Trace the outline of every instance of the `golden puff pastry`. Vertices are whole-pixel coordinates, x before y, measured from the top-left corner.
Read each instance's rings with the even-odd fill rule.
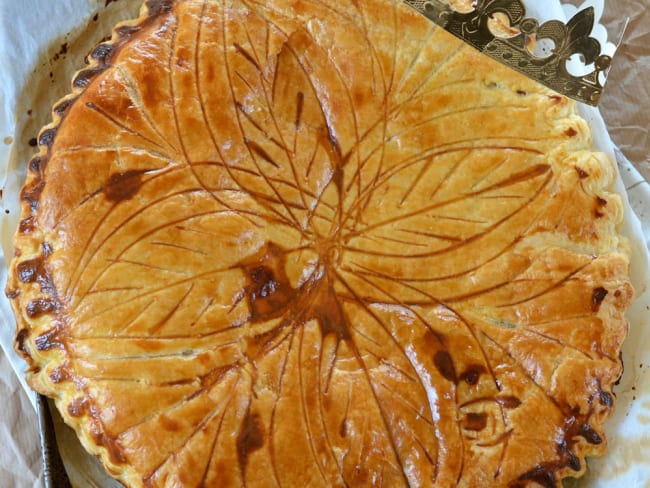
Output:
[[[612,385],[621,375],[620,349],[628,328],[624,314],[632,299],[625,243],[617,232],[623,205],[612,189],[615,172],[611,162],[591,148],[589,125],[577,115],[575,104],[474,51],[397,0],[148,0],[138,20],[117,26],[112,39],[93,50],[90,66],[75,75],[72,94],[54,107],[54,122],[40,134],[40,153],[32,159],[22,196],[22,216],[7,290],[18,320],[16,346],[29,363],[28,381],[35,390],[51,397],[90,453],[99,456],[108,472],[129,487],[286,487],[385,486],[490,487],[558,486],[564,477],[582,475],[586,456],[605,452],[603,424],[613,407]]]

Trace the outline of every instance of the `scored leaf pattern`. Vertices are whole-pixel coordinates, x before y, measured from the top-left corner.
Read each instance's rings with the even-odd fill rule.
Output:
[[[61,305],[68,369],[77,393],[67,416],[95,415],[86,426],[107,450],[105,460],[118,471],[126,462],[146,486],[456,486],[516,486],[529,480],[554,487],[558,471],[584,469],[576,443],[596,451],[603,440],[588,421],[603,418],[611,404],[610,386],[620,371],[612,326],[597,315],[621,285],[608,254],[598,257],[603,230],[609,223],[605,195],[593,195],[587,185],[593,157],[574,158],[568,151],[586,148],[565,100],[481,57],[398,2],[384,0],[276,2],[178,0],[120,47],[108,68],[91,82],[65,116],[52,146],[38,220],[54,246],[48,261]],[[601,224],[594,224],[594,202],[600,202]]]

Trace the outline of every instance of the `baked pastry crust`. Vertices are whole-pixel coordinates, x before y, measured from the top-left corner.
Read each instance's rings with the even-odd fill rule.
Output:
[[[380,0],[325,2],[317,0],[146,1],[139,20],[116,27],[112,40],[94,50],[90,66],[76,75],[72,94],[54,108],[54,123],[40,134],[40,154],[31,159],[7,291],[17,316],[17,348],[31,364],[27,380],[34,389],[51,397],[90,453],[100,457],[108,472],[129,486],[556,486],[563,477],[583,474],[584,456],[604,453],[603,424],[613,406],[612,385],[621,374],[620,349],[627,329],[624,313],[632,298],[626,249],[616,229],[622,218],[620,197],[611,190],[616,171],[609,160],[591,149],[589,129],[571,102],[473,51],[399,2]]]

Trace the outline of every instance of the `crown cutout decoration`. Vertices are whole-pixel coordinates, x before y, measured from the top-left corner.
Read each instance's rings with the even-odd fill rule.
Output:
[[[592,6],[579,11],[565,24],[559,20],[550,20],[540,24],[537,19],[526,16],[525,6],[521,0],[472,0],[471,6],[455,7],[440,0],[403,0],[406,4],[449,32],[485,54],[566,96],[594,106],[599,102],[613,57],[601,53],[601,43],[591,35],[595,20],[595,10]],[[578,76],[570,71],[586,71]]]

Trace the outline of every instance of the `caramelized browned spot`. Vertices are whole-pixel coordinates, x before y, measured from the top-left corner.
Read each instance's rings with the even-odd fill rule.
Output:
[[[24,283],[30,283],[40,281],[46,279],[46,273],[44,268],[43,257],[39,257],[26,261],[21,262],[17,267],[17,274],[20,281]]]
[[[38,207],[38,201],[44,186],[44,182],[36,180],[31,186],[25,186],[21,191],[21,199],[29,204],[32,210],[35,211]]]
[[[520,476],[518,480],[510,484],[510,488],[525,488],[529,486],[531,482],[533,482],[544,488],[557,488],[557,477],[555,473],[559,468],[559,466],[552,464],[547,464],[543,465],[538,465],[530,471]]]
[[[253,452],[263,447],[265,440],[265,436],[263,426],[258,414],[248,411],[242,424],[242,428],[237,439],[237,447],[240,469],[243,477],[246,470],[249,455]]]
[[[469,413],[465,415],[462,421],[462,425],[464,429],[472,431],[480,431],[486,428],[487,424],[487,414],[483,413]]]
[[[512,396],[498,396],[496,399],[497,402],[505,408],[510,409],[518,408],[521,404],[521,400],[519,398]]]
[[[58,303],[55,299],[49,298],[39,298],[28,302],[26,308],[26,313],[28,317],[33,318],[37,317],[45,313],[48,313],[56,311],[58,307]]]
[[[52,382],[57,384],[70,379],[70,376],[67,363],[63,365],[59,366],[54,369],[50,372],[49,376]]]
[[[40,174],[42,170],[44,165],[42,164],[43,160],[38,156],[34,156],[30,161],[28,166],[30,171],[31,171],[37,174]],[[35,141],[34,139],[35,145],[37,145],[36,139]]]
[[[84,415],[88,412],[88,399],[85,397],[80,397],[73,400],[68,406],[68,413],[73,417],[80,417]]]
[[[291,288],[285,269],[285,252],[271,242],[261,256],[242,266],[245,272],[249,282],[246,293],[252,314],[250,319],[254,322],[266,321],[284,314],[289,303],[296,298],[296,291]]]
[[[434,356],[434,363],[436,367],[442,376],[446,379],[456,384],[457,380],[456,372],[451,355],[446,351],[437,351]]]
[[[20,295],[20,290],[16,289],[14,290],[7,290],[5,294],[10,300],[12,300],[16,298]]]
[[[609,408],[613,407],[613,403],[614,403],[612,395],[608,392],[602,391],[600,393],[600,403],[604,406],[608,407]]]
[[[583,169],[577,166],[576,165],[575,169],[580,179],[585,179],[589,177],[589,173],[588,173]]]
[[[601,218],[605,216],[605,214],[602,210],[602,208],[607,206],[608,202],[607,200],[600,197],[596,197],[596,199],[594,211],[594,216],[597,218]]]
[[[114,202],[119,202],[133,198],[138,192],[142,184],[142,179],[143,171],[139,170],[135,171],[128,171],[124,173],[117,173],[112,175],[109,179],[104,189],[104,193],[107,199]]]
[[[50,330],[36,337],[35,342],[36,348],[40,351],[44,351],[55,348],[63,348],[63,342],[61,336],[61,330],[57,327],[55,327]]]
[[[47,129],[41,132],[38,139],[38,143],[40,146],[44,146],[49,148],[52,144],[54,140],[54,137],[56,133],[56,129]]]
[[[595,313],[600,309],[601,304],[607,296],[609,294],[608,290],[602,287],[597,287],[599,288],[594,289],[592,297],[592,308]]]
[[[122,447],[116,439],[106,433],[101,427],[96,424],[100,423],[96,420],[91,427],[91,435],[93,439],[98,446],[103,446],[107,451],[109,459],[114,463],[119,465],[128,462],[124,455]]]
[[[26,234],[33,232],[34,228],[34,218],[32,215],[21,220],[19,224],[19,232]]]
[[[581,424],[578,434],[586,440],[591,444],[598,445],[602,443],[602,438],[590,425],[586,424]]]
[[[486,371],[485,367],[481,365],[474,365],[469,367],[466,371],[462,373],[460,379],[464,381],[469,385],[474,385],[478,384],[481,375],[487,372]]]
[[[251,322],[262,322],[282,316],[287,318],[294,317],[301,321],[317,319],[322,331],[323,337],[333,334],[340,340],[348,340],[350,336],[346,317],[334,287],[334,283],[331,275],[333,263],[331,261],[330,249],[326,248],[322,260],[324,272],[316,272],[298,289],[291,288],[286,272],[286,252],[273,243],[269,243],[260,255],[242,265],[247,277],[249,284],[246,288],[246,294],[252,312]],[[282,326],[254,339],[259,344],[267,344],[280,333]]]
[[[179,430],[179,423],[173,419],[165,415],[161,415],[160,418],[160,422],[162,426],[166,431],[173,432]]]
[[[343,438],[345,438],[347,435],[347,423],[345,419],[343,421],[342,419],[339,429],[339,435]]]
[[[63,117],[64,117],[66,113],[73,104],[74,102],[74,98],[70,98],[62,101],[57,104],[53,109],[53,110],[58,116]]]
[[[29,335],[29,329],[20,329],[16,335],[15,344],[16,349],[26,356],[29,355],[26,345],[26,341]]]

